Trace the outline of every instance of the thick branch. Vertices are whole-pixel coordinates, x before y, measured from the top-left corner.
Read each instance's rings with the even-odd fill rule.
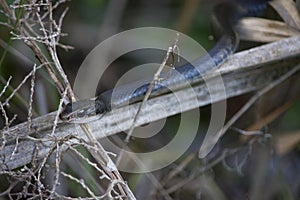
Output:
[[[284,74],[300,62],[300,36],[293,37],[238,53],[233,56],[217,71],[210,74],[205,77],[205,81],[201,80],[191,87],[174,92],[149,99],[147,103],[140,114],[136,124],[139,125],[151,122],[199,107],[259,89],[269,84]],[[24,165],[30,163],[36,154],[38,159],[44,157],[55,142],[52,137],[62,138],[71,134],[84,139],[85,135],[79,125],[61,122],[59,123],[53,136],[49,137],[52,131],[53,122],[57,113],[55,112],[36,118],[32,122],[32,128],[30,132],[26,132],[27,128],[26,122],[10,128],[1,132],[1,135],[5,134],[6,144],[0,153],[2,159],[0,165],[0,170],[13,169]],[[136,103],[129,106],[117,109],[110,113],[105,114],[101,119],[88,123],[94,135],[98,139],[129,129],[138,107],[140,103]],[[15,146],[14,142],[17,136],[19,138],[18,151],[12,156]],[[224,84],[219,84],[218,73],[219,71],[222,76]],[[32,137],[41,138],[44,142],[27,138],[28,134]],[[205,83],[213,84],[213,90],[209,91]],[[226,97],[221,90],[225,87]],[[195,92],[197,96],[197,102],[195,105]],[[179,103],[177,96],[182,97]],[[163,111],[161,107],[165,108]]]

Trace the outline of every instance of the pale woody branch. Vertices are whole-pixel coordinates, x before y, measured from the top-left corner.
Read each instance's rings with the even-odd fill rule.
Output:
[[[136,125],[139,125],[157,120],[212,103],[249,92],[257,90],[271,83],[300,63],[300,36],[296,36],[234,54],[218,71],[221,73],[225,85],[215,85],[214,92],[210,94],[207,90],[205,82],[200,81],[191,88],[184,89],[150,99],[143,108]],[[32,127],[31,132],[26,132],[27,123],[23,123],[0,132],[1,134],[5,134],[5,137],[0,137],[6,139],[4,147],[1,151],[0,171],[16,168],[28,164],[34,159],[38,159],[44,157],[57,141],[55,138],[65,138],[70,135],[74,135],[78,138],[87,138],[78,124],[59,122],[56,128],[54,135],[52,135],[53,122],[58,113],[54,112],[32,120]],[[93,134],[98,139],[129,129],[138,107],[140,103],[136,103],[125,108],[116,109],[113,113],[106,114],[99,120],[88,123]],[[205,77],[206,81],[214,81],[218,73],[214,72]],[[192,95],[193,91],[197,93],[198,105],[191,104]],[[15,146],[14,142],[17,136],[19,137],[18,151],[12,156]],[[176,95],[180,95],[185,100],[180,102],[180,107],[177,102]],[[226,93],[226,97],[222,94],[220,95],[220,88],[225,87]],[[157,109],[157,104],[164,107],[164,110]],[[212,96],[214,97],[211,103]]]

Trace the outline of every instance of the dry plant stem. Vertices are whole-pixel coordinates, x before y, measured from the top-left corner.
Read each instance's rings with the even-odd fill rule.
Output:
[[[231,127],[231,129],[243,135],[248,136],[253,135],[251,136],[256,135],[262,135],[265,133],[259,129],[255,129],[254,131],[247,130],[243,130],[236,127]]]
[[[300,27],[300,18],[299,11],[297,11],[296,5],[293,0],[274,0],[269,3],[277,12],[280,15],[284,22],[280,21],[258,18],[252,17],[243,19],[238,23],[237,27],[236,27],[239,33],[241,39],[252,41],[265,42],[270,42],[278,40],[297,35],[299,35]]]
[[[0,106],[2,113],[3,119],[4,117],[5,124],[5,128],[8,129],[9,129],[8,123],[9,121],[9,119],[4,108],[2,103],[0,101]],[[4,135],[3,135],[1,136],[6,136]]]
[[[55,66],[59,73],[58,74],[62,77],[65,87],[66,88],[67,88],[69,96],[70,96],[72,101],[76,101],[75,95],[71,89],[71,86],[63,69],[58,58],[57,53],[56,47],[58,43],[61,32],[60,32],[63,19],[68,9],[65,9],[65,10],[62,14],[59,21],[59,26],[56,25],[55,20],[53,20],[52,13],[51,11],[49,12],[50,20],[53,24],[54,27],[55,25],[55,29],[59,31],[57,35],[57,39],[56,37],[49,37],[49,39],[46,44],[47,44],[48,51],[49,51]],[[44,34],[44,37],[48,37],[47,32],[43,25],[42,19],[40,17],[38,13],[36,14],[40,22],[41,27]],[[50,26],[50,31],[51,35],[53,33],[52,26]],[[52,11],[51,4],[49,4],[50,8]]]
[[[232,150],[225,149],[220,156],[216,158],[210,162],[206,164],[201,165],[201,167],[192,173],[185,179],[182,182],[182,180],[176,184],[174,184],[166,190],[168,193],[169,194],[173,193],[181,188],[189,182],[190,182],[197,178],[205,172],[213,167],[219,163],[223,162],[226,157],[235,153],[239,150],[237,149],[230,149]]]
[[[290,30],[290,33],[299,35],[300,27],[300,17],[299,12],[298,12],[294,1],[292,0],[274,0],[270,2],[271,6],[275,9],[285,22],[276,22],[276,24],[268,24],[270,25],[266,28],[268,31],[269,27],[272,31],[272,32],[278,35],[278,33],[283,33]],[[288,109],[299,97],[296,94],[296,97],[294,97],[286,102],[282,105],[266,115],[262,118],[247,128],[247,132],[252,131],[259,130],[271,122]],[[265,27],[261,25],[257,25],[255,26],[260,26],[261,28]],[[270,34],[267,34],[267,37],[270,38]],[[283,24],[281,25],[277,27],[279,23]],[[246,140],[246,137],[242,138]],[[273,31],[272,29],[271,27],[273,27]],[[279,93],[281,93],[280,90]]]
[[[156,177],[151,174],[152,175],[147,174],[147,177],[151,180],[152,184],[154,184],[156,189],[160,192],[158,193],[161,193],[164,198],[164,199],[168,200],[172,200],[173,199],[166,190],[163,186],[163,184],[156,179]],[[157,192],[158,191],[153,191],[152,194],[156,194]]]
[[[38,4],[33,3],[31,4],[25,4],[11,7],[14,9],[24,9],[38,6],[36,7],[46,6],[48,10],[43,16],[39,16],[39,9],[34,9],[31,11],[37,19],[37,23],[40,27],[40,30],[44,36],[40,36],[35,30],[34,31],[25,16],[22,26],[17,26],[20,35],[12,33],[15,36],[14,39],[19,39],[24,41],[34,52],[41,63],[45,63],[46,67],[50,76],[55,83],[60,93],[61,93],[64,99],[67,92],[72,101],[76,101],[75,97],[67,78],[63,70],[57,55],[56,46],[63,46],[58,43],[61,34],[62,36],[61,29],[63,19],[67,11],[67,9],[62,13],[58,23],[53,19],[53,10],[52,3],[46,0],[46,3]],[[87,125],[83,125],[81,126],[87,137],[95,146],[96,150],[90,148],[88,149],[98,162],[110,176],[112,181],[117,179],[116,184],[123,197],[131,197],[128,199],[135,199],[129,188],[124,181],[106,152],[93,136]],[[56,169],[54,184],[52,189],[50,192],[53,196],[58,180],[60,171],[59,168],[59,164],[61,159],[60,148],[61,150],[59,143],[55,143],[51,150],[47,154],[46,158],[43,159],[42,166],[44,166],[49,157],[56,148],[56,157],[55,161]],[[26,78],[22,81],[25,82],[30,75],[32,78],[31,91],[28,115],[28,132],[31,132],[32,103],[34,83],[34,76],[36,69],[35,65],[33,72]],[[13,18],[13,13],[5,2],[1,0],[0,2],[10,19],[14,19],[11,23],[19,23]],[[38,44],[43,44],[48,50],[54,63],[50,64]],[[55,138],[54,134],[57,126],[58,115],[57,113],[50,137]],[[17,135],[15,147],[10,158],[14,158],[19,142]],[[47,30],[43,21],[47,18],[50,23]],[[38,180],[40,180],[42,167],[39,168],[38,175]],[[56,7],[63,1],[58,1],[54,7]],[[90,190],[89,193],[92,197],[96,197]],[[36,145],[36,152],[38,152],[40,147]],[[5,135],[3,135],[3,142],[5,145]],[[42,197],[42,193],[39,189],[39,193]],[[58,72],[57,74],[54,69],[55,67]],[[63,82],[59,81],[61,76]],[[33,167],[35,162],[33,158]],[[7,103],[9,102],[10,98],[8,98]],[[22,83],[18,86],[21,87]],[[60,109],[62,104],[60,103]],[[32,157],[36,159],[36,156]]]
[[[84,132],[91,143],[95,146],[97,150],[91,149],[89,148],[88,150],[111,178],[116,179],[120,181],[124,181],[111,160],[107,154],[107,153],[94,137],[92,133],[86,124],[82,124],[81,127]],[[57,41],[58,43],[58,37],[57,39],[54,37],[50,37],[47,44],[48,49],[55,64],[56,65],[54,65],[63,79],[64,83],[65,84],[68,91],[69,96],[71,97],[72,101],[76,100],[75,96],[71,88],[67,78],[63,70],[57,55],[56,47]],[[60,18],[58,27],[55,28],[60,31],[63,18],[67,10],[65,10]],[[43,26],[42,20],[40,16],[37,14],[37,16],[40,22],[45,37],[47,37],[47,33],[45,28]],[[118,184],[119,189],[124,197],[126,195],[122,187]],[[53,21],[54,26],[57,26],[52,18],[52,12],[49,13],[50,17],[50,20]],[[51,25],[50,27],[51,31],[53,31]],[[52,8],[49,9],[52,10]]]
[[[200,175],[208,169],[211,169],[209,168],[216,165],[216,164],[221,162],[224,158],[224,154],[221,154],[223,155],[218,158],[214,160],[216,161],[211,164],[208,165],[211,167],[202,167],[197,174],[196,172],[195,172],[189,175],[188,177],[181,181],[175,184],[174,184],[166,190],[169,193],[167,194],[171,194],[173,193],[181,188],[189,182],[190,182]]]
[[[300,28],[300,16],[298,11],[297,10],[295,2],[292,0],[274,0],[270,2],[271,6],[276,10],[287,24],[299,30]]]
[[[4,94],[8,87],[9,87],[11,79],[12,79],[12,76],[10,76],[7,81],[5,85],[0,93],[0,97]]]
[[[72,180],[81,185],[82,188],[86,190],[89,195],[94,199],[104,198],[105,196],[105,195],[98,197],[96,196],[84,182],[83,180],[80,180],[71,175],[64,172],[60,172],[62,175],[70,179],[71,180]]]
[[[60,98],[60,102],[59,104],[57,113],[55,119],[53,123],[53,126],[51,136],[53,136],[55,132],[55,130],[57,126],[59,119],[59,115],[61,112],[63,108],[63,104],[65,97],[66,99],[67,91],[68,91],[66,88],[65,90],[61,99]]]
[[[61,66],[57,58],[55,45],[56,47],[58,44],[59,37],[62,33],[60,32],[61,28],[56,25],[55,20],[53,20],[52,15],[51,3],[47,1],[47,3],[43,5],[51,7],[48,13],[50,17],[49,21],[51,22],[50,28],[50,32],[46,30],[43,24],[42,20],[37,11],[35,14],[39,20],[39,24],[41,28],[41,30],[44,34],[44,38],[39,37],[36,33],[31,27],[31,26],[27,21],[23,21],[23,26],[20,26],[18,31],[22,34],[19,36],[13,33],[16,39],[23,39],[25,43],[33,50],[40,63],[47,63],[46,68],[50,76],[54,82],[60,94],[63,94],[64,88],[68,88],[68,94],[74,102],[75,99],[69,83],[64,72],[63,71]],[[59,73],[56,73],[38,45],[37,42],[43,43],[48,49],[54,62],[54,67],[57,68]],[[13,16],[12,12],[10,10],[10,18],[13,19],[12,23],[18,23]],[[61,27],[62,20],[65,15],[66,11],[61,15],[61,18],[59,24]],[[2,1],[2,6],[9,8],[5,1]],[[53,32],[52,26],[59,30],[59,32]],[[61,76],[63,80],[62,84],[58,77]],[[22,5],[18,6],[13,7],[15,8],[22,8]],[[60,1],[56,5],[61,3],[65,1]],[[53,39],[57,36],[57,40]],[[52,39],[52,43],[48,43]],[[31,4],[27,5],[31,7]],[[48,42],[44,42],[47,41],[48,39]],[[37,5],[40,6],[42,5]]]
[[[18,100],[19,103],[20,101],[20,104],[27,108],[28,106],[28,104],[26,100],[17,92],[14,97]],[[10,85],[7,85],[9,86],[5,89],[10,92],[11,91],[12,93],[15,89]],[[7,82],[1,75],[0,78],[0,82],[1,82],[6,85],[7,83]],[[34,112],[35,114],[37,113],[35,112]]]
[[[0,110],[2,111],[2,115],[4,119],[5,124],[5,128],[3,129],[9,129],[9,123],[10,125],[9,121],[10,121],[8,117],[4,108],[4,104],[3,106],[2,102],[0,102]],[[4,94],[8,87],[12,78],[11,76],[10,76],[5,85],[0,93],[0,97]],[[2,149],[4,147],[5,143],[5,135],[2,135],[3,142],[0,149]]]
[[[41,50],[38,46],[36,42],[32,41],[25,41],[25,44],[29,46],[34,52],[34,53],[40,62],[41,63],[48,63],[46,66],[46,68],[51,78],[54,82],[59,92],[60,91],[62,94],[64,86],[63,88],[63,86],[57,77],[55,72],[52,68],[50,63],[48,61],[46,57],[44,55]],[[23,30],[26,34],[28,32],[24,30]]]
[[[125,182],[124,181],[121,175],[117,169],[117,168],[113,162],[110,158],[105,150],[102,146],[97,140],[92,133],[87,124],[81,124],[80,127],[82,128],[92,145],[95,145],[96,151],[93,149],[88,148],[88,150],[91,154],[97,161],[102,167],[107,174],[108,174],[112,181],[114,180],[118,180],[117,185],[122,195],[122,196],[127,197],[130,199],[135,199],[135,198]]]
[[[260,42],[264,43],[273,42],[289,37],[299,35],[300,31],[294,28],[283,22],[274,20],[259,18],[253,17],[249,17],[241,20],[239,22],[236,27],[237,30],[239,34],[241,40]]]
[[[30,71],[30,73],[24,77],[20,84],[16,87],[10,95],[11,96],[7,97],[3,105],[7,105],[5,106],[9,105],[9,101],[13,98],[20,88],[24,85],[27,80],[35,74],[35,71],[46,65],[47,64],[42,64],[37,67],[34,67],[34,69]],[[29,107],[29,104],[28,105]]]
[[[300,70],[300,62],[299,64],[281,77],[277,80],[274,81],[264,88],[258,91],[242,108],[229,120],[219,133],[219,137],[221,137],[237,120],[254,104],[258,99],[276,86],[278,85],[296,73]]]
[[[163,187],[163,185],[157,180],[155,176],[154,177],[151,173],[147,173],[146,175],[153,185],[155,185],[155,189],[157,189],[163,195],[165,199],[171,199],[171,198],[168,193],[167,193]],[[136,156],[134,155],[130,155],[132,156],[131,158],[140,168],[145,167],[144,163]],[[115,138],[114,141],[121,146],[124,145],[124,141],[118,138]],[[119,157],[117,158],[121,158],[121,156],[123,152],[124,146],[123,147],[123,148],[119,154]],[[118,164],[120,161],[121,160],[117,160],[116,163]],[[129,151],[131,151],[130,148]]]
[[[32,116],[32,112],[33,108],[32,109],[33,101],[34,90],[35,82],[36,66],[35,64],[33,67],[31,78],[31,83],[30,92],[29,103],[27,120],[28,126],[28,131],[30,131],[31,127]]]
[[[172,47],[169,47],[165,57],[164,57],[163,61],[158,68],[154,75],[143,99],[141,104],[140,104],[136,113],[134,116],[134,118],[131,126],[125,139],[124,144],[125,145],[129,142],[130,138],[131,137],[137,122],[139,115],[142,110],[143,106],[145,105],[151,94],[153,88],[158,81],[159,81],[160,75],[167,63],[168,59],[169,59],[171,54],[175,52],[178,48],[177,44],[179,39],[179,33],[177,33],[177,39],[176,37]],[[116,163],[118,164],[122,158],[123,154],[123,151],[121,151],[118,156]]]
[[[92,150],[88,149],[93,156],[97,161],[111,177],[112,178],[116,178],[118,179],[122,176],[116,171],[118,170],[113,170],[113,173],[115,173],[118,175],[116,176],[111,173],[111,169],[107,168],[112,167],[113,163],[107,155],[105,151],[102,147],[93,136],[93,135],[88,128],[88,126],[83,124],[81,127],[86,134],[90,141],[91,142],[96,142],[97,151]],[[55,46],[56,42],[52,37],[50,43],[48,46],[48,50],[50,51],[52,58],[54,61],[56,67],[60,73],[63,77],[64,82],[67,87],[66,87],[73,101],[75,101],[76,100],[73,92],[70,88],[71,88],[61,66],[58,58],[57,55]],[[122,188],[120,186],[119,188],[120,190],[123,194],[125,197],[125,194]],[[57,123],[56,122],[53,128],[53,134],[55,129]],[[58,114],[55,121],[57,122],[58,118]],[[46,32],[44,29],[44,33],[46,34]],[[121,180],[123,181],[122,177]]]
[[[224,81],[227,97],[228,98],[239,95],[262,88],[274,81],[291,69],[294,66],[299,63],[300,49],[300,35],[270,44],[254,48],[253,49],[238,53],[231,57],[219,70],[222,75]],[[3,144],[2,138],[5,137],[6,145],[0,152],[6,159],[0,161],[0,171],[19,167],[31,162],[33,158],[38,159],[45,157],[54,142],[47,137],[51,134],[54,120],[58,113],[54,112],[32,120],[32,128],[31,132],[26,132],[27,123],[23,123],[7,129],[2,130],[0,140]],[[143,111],[140,115],[137,125],[147,123],[185,111],[200,107],[215,102],[211,102],[210,94],[206,92],[205,83],[200,81],[192,88],[188,88],[177,91],[173,95],[172,93],[163,95],[149,99],[143,109]],[[140,103],[136,103],[125,108],[116,109],[113,113],[108,113],[101,118],[101,120],[88,123],[94,137],[98,139],[120,132],[122,130],[128,130],[132,124],[132,116],[134,116]],[[76,134],[75,137],[86,139],[85,133],[79,129],[77,124],[63,123],[59,122],[54,135],[55,138],[62,138],[67,136]],[[19,144],[19,152],[10,159],[11,154],[14,147],[13,143],[18,135],[22,140]],[[196,93],[199,100],[197,105],[189,103],[189,96],[192,92]],[[181,104],[181,109],[175,106],[179,104],[176,99],[176,95],[182,95],[185,99]],[[157,104],[163,105],[165,109],[164,113],[157,109]],[[207,80],[213,81],[214,73],[208,75]],[[213,100],[218,101],[224,100],[223,94],[222,97]],[[211,95],[217,96],[218,90],[216,93]],[[124,112],[124,109],[128,110],[130,112]],[[39,151],[34,151],[38,147]],[[32,155],[36,152],[36,155]]]
[[[9,187],[4,191],[1,193],[0,192],[0,196],[4,196],[10,193],[11,193],[11,192],[14,188],[19,182],[17,181],[10,183]]]
[[[54,194],[59,181],[60,169],[60,165],[62,157],[61,148],[60,149],[59,144],[58,142],[56,146],[55,159],[55,166],[54,183],[52,185],[52,190],[51,188],[50,194],[52,195]]]
[[[76,100],[75,96],[71,88],[67,78],[63,70],[57,55],[56,44],[58,43],[61,27],[58,27],[53,19],[51,9],[52,11],[51,4],[49,4],[49,17],[52,24],[50,27],[50,34],[54,33],[53,32],[53,25],[58,32],[57,38],[52,35],[48,35],[47,31],[44,26],[42,20],[41,16],[37,12],[36,15],[40,24],[43,33],[45,38],[48,38],[45,43],[51,56],[55,66],[62,78],[67,91],[73,102]],[[87,149],[113,180],[115,179],[120,181],[124,181],[106,152],[103,148],[97,141],[88,127],[88,125],[82,124],[81,127],[84,132],[91,143],[94,144],[97,149],[97,152],[92,149]],[[123,196],[127,196],[120,184],[118,184],[119,189]],[[59,21],[59,26],[61,26],[63,18],[66,12],[66,9],[62,15]],[[57,123],[55,123],[53,129],[53,134]],[[57,114],[55,122],[57,122]]]
[[[269,114],[265,116],[261,119],[248,127],[247,128],[246,130],[248,131],[259,130],[263,128],[265,126],[273,121],[281,115],[291,107],[297,101],[298,101],[300,96],[299,95],[295,97],[294,97],[291,99],[290,99],[282,105],[273,111],[269,113]]]
[[[67,147],[70,149],[77,155],[82,159],[84,160],[91,166],[95,169],[102,174],[103,174],[100,178],[100,179],[104,179],[111,180],[110,177],[106,175],[104,171],[97,166],[97,164],[92,162],[78,151],[77,149],[71,146]],[[87,146],[86,148],[88,148]]]
[[[0,47],[4,48],[2,49],[7,49],[7,51],[17,58],[23,63],[24,63],[25,66],[29,65],[33,65],[34,62],[31,59],[24,55],[24,53],[11,46],[10,45],[10,44],[5,41],[4,40],[0,38]],[[13,29],[13,27],[9,27],[7,28]],[[1,21],[0,23],[1,25]]]
[[[178,48],[177,44],[179,39],[179,33],[177,33],[177,38],[175,38],[174,45],[171,47],[169,47],[165,57],[164,57],[163,61],[155,73],[151,82],[143,99],[142,103],[141,103],[135,116],[131,127],[130,127],[129,131],[125,140],[126,143],[128,143],[134,129],[135,128],[138,117],[143,107],[149,98],[151,94],[153,88],[157,82],[159,82],[160,75],[162,71],[166,65],[169,58],[172,53],[176,53],[175,52]]]
[[[182,171],[192,160],[196,157],[195,154],[191,154],[189,155],[177,166],[176,166],[174,170],[170,171],[170,172],[166,177],[162,184],[164,185],[165,184],[168,182],[174,177]]]

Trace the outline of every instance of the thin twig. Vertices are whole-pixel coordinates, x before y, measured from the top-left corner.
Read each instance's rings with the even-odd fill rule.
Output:
[[[102,146],[95,137],[91,130],[87,124],[81,124],[80,126],[88,138],[92,145],[95,145],[97,151],[96,151],[92,149],[88,149],[92,156],[94,157],[111,179],[112,181],[114,180],[118,180],[118,182],[124,182],[124,184],[119,184],[117,185],[122,195],[125,196],[130,195],[125,193],[125,191],[130,191],[127,184],[126,185],[122,177],[114,163],[108,155],[104,148]]]
[[[102,197],[97,197],[90,189],[85,183],[83,179],[80,179],[80,180],[71,175],[66,173],[62,171],[60,173],[64,176],[70,179],[71,180],[72,180],[79,184],[82,188],[86,190],[91,197],[95,199],[100,199],[105,197],[107,195],[100,196]]]
[[[136,126],[137,121],[140,114],[144,105],[145,105],[150,96],[154,86],[159,82],[161,72],[162,72],[166,65],[170,57],[174,52],[179,51],[178,48],[177,44],[179,39],[179,33],[177,33],[177,37],[175,38],[174,43],[171,48],[170,46],[162,62],[155,73],[149,85],[145,95],[143,98],[142,102],[139,106],[137,111],[135,115],[131,126],[129,130],[125,139],[124,144],[125,145],[128,143]],[[116,163],[118,164],[122,158],[123,154],[124,151],[121,151],[118,156]],[[123,147],[124,148],[126,146],[123,146]]]
[[[34,92],[35,82],[36,66],[35,64],[33,67],[31,78],[30,94],[29,101],[28,106],[29,104],[28,111],[27,121],[28,125],[28,130],[29,132],[31,128],[32,114],[33,106],[32,108],[33,102],[33,98]]]
[[[172,47],[169,47],[165,57],[164,57],[163,61],[156,71],[150,84],[144,97],[142,102],[139,106],[137,113],[136,113],[132,124],[126,137],[125,142],[128,143],[134,129],[136,125],[137,120],[139,115],[142,110],[143,106],[145,105],[151,94],[153,88],[159,81],[161,72],[162,72],[166,65],[169,58],[171,54],[177,50],[178,50],[178,46],[177,45],[179,38],[179,33],[177,33],[177,39],[176,37]]]
[[[10,76],[5,85],[0,93],[0,97],[4,94],[9,85],[12,78],[12,76]]]
[[[105,174],[105,172],[96,165],[98,164],[96,164],[91,161],[86,157],[81,154],[78,150],[71,146],[68,147],[77,155],[82,159],[84,160],[91,166],[103,175],[100,176],[100,179],[104,179],[111,180],[111,178]]]
[[[36,67],[36,69],[31,70],[31,72],[27,75],[26,75],[22,81],[14,90],[10,95],[8,98],[7,97],[3,105],[7,106],[9,105],[9,101],[14,97],[17,92],[26,82],[30,77],[32,77],[36,70],[37,70],[44,66],[46,64],[41,64],[43,65],[38,65],[40,66]]]
[[[236,54],[219,69],[224,81],[226,93],[228,98],[243,94],[264,87],[280,77],[288,71],[294,66],[299,63],[300,47],[300,35],[270,44],[258,47],[242,52]],[[223,100],[224,96],[217,98],[212,102],[209,93],[206,93],[205,82],[200,81],[192,87],[194,88],[186,88],[172,93],[159,96],[149,99],[143,109],[144,111],[140,115],[137,125],[139,125],[153,121],[182,112],[206,105],[212,103]],[[39,158],[45,157],[49,149],[49,145],[42,145],[44,138],[51,134],[52,130],[53,122],[57,113],[55,112],[32,120],[33,132],[24,132],[26,129],[26,123],[20,124],[0,132],[6,136],[6,141],[13,142],[17,136],[23,139],[34,133],[39,133],[39,140],[22,140],[19,145],[20,151],[14,156],[12,160],[8,159],[4,160],[5,165],[0,164],[0,171],[6,169],[13,169],[31,162],[36,144],[39,148],[37,156]],[[120,130],[128,130],[132,124],[132,115],[135,114],[140,103],[136,103],[125,108],[121,108],[112,113],[108,113],[101,118],[101,120],[88,122],[88,124],[95,138],[98,139],[120,132]],[[54,136],[60,138],[75,133],[78,138],[86,138],[85,134],[73,124],[65,123],[58,123]],[[191,91],[196,92],[199,100],[197,105],[191,104],[189,99]],[[6,145],[2,151],[6,158],[10,156],[13,149],[13,145]],[[180,108],[176,107],[178,103],[175,97],[177,95],[183,96],[184,100]],[[157,103],[167,108],[164,112],[157,110]],[[210,82],[214,79],[214,73],[208,75]],[[211,95],[217,96],[218,90]],[[130,112],[124,112],[124,109],[129,109]],[[283,59],[288,61],[279,61]],[[218,88],[220,86],[214,85]]]
[[[67,93],[68,90],[66,89],[63,94],[62,98],[60,100],[58,108],[58,111],[55,118],[54,123],[53,121],[53,126],[51,136],[53,136],[55,132],[59,119],[59,112],[60,114],[63,108],[63,105],[65,97],[66,97]]]
[[[278,85],[287,79],[300,70],[300,64],[297,65],[297,66],[293,68],[285,74],[283,75],[279,78],[271,83],[270,83],[265,87],[257,92],[236,114],[225,124],[221,130],[214,135],[207,135],[204,140],[202,145],[199,151],[199,158],[203,158],[207,155],[217,142],[234,123],[252,106],[258,99],[276,86]]]

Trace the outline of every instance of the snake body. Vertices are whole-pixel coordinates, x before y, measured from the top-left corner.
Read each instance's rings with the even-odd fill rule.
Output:
[[[228,0],[217,4],[214,8],[214,14],[219,24],[223,31],[223,34],[214,47],[204,56],[199,58],[192,63],[189,63],[179,67],[176,67],[168,78],[161,80],[153,86],[151,93],[153,95],[163,93],[171,89],[176,88],[184,83],[191,83],[223,63],[235,52],[239,43],[239,38],[234,28],[236,23],[242,18],[248,16],[255,16],[263,12],[267,4],[268,0]],[[60,118],[65,121],[74,121],[85,122],[84,118],[89,118],[92,116],[100,116],[105,113],[110,111],[114,108],[120,107],[127,104],[141,100],[148,90],[152,77],[150,77],[142,80],[138,83],[129,84],[106,91],[92,99],[79,100],[79,101],[67,104],[61,113]],[[136,89],[132,90],[135,85],[141,85]]]

